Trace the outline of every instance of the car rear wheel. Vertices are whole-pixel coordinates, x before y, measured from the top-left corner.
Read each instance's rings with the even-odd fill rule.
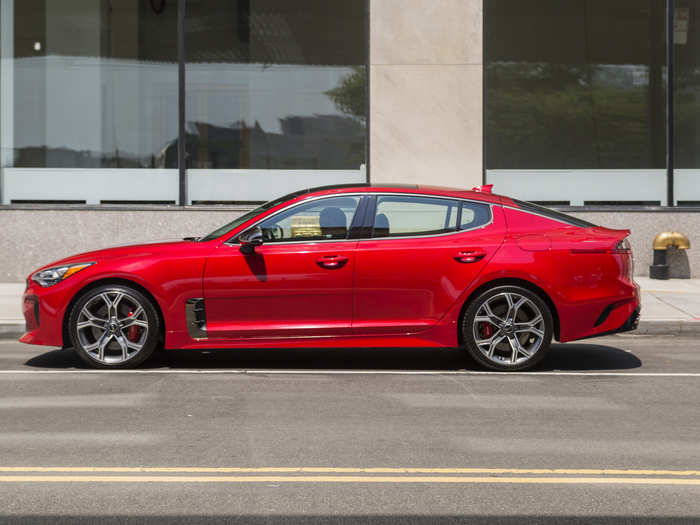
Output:
[[[541,361],[549,350],[553,331],[552,314],[547,304],[536,294],[525,288],[517,286],[498,286],[485,291],[473,300],[463,314],[461,326],[464,343],[468,352],[475,361],[489,369],[501,371],[513,371],[529,369]]]
[[[159,341],[159,317],[153,303],[139,291],[128,286],[116,285],[104,285],[88,291],[74,305],[69,320],[69,328],[73,345],[80,358],[92,366],[99,368],[131,368],[143,363],[154,351]]]

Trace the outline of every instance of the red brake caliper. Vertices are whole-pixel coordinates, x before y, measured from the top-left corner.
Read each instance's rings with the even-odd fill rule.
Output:
[[[481,322],[481,330],[483,337],[487,339],[491,337],[492,336],[494,332],[493,327],[490,323],[485,322]]]
[[[127,337],[130,341],[135,342],[138,340],[139,332],[139,327],[135,325],[133,325],[128,328],[127,335]],[[129,312],[128,317],[131,317],[133,314],[133,312]]]

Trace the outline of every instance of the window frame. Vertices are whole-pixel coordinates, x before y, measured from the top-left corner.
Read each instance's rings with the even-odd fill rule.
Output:
[[[2,185],[0,185],[0,209],[20,209],[63,210],[67,209],[84,210],[100,210],[107,206],[111,210],[146,211],[171,209],[175,206],[180,209],[210,205],[188,204],[190,189],[188,180],[189,156],[187,152],[186,111],[186,45],[185,36],[188,17],[185,0],[174,0],[175,18],[175,26],[177,78],[175,85],[177,89],[177,137],[176,166],[169,168],[177,172],[177,179],[173,197],[174,204],[134,203],[114,204],[73,203],[49,201],[43,202],[39,199],[30,203],[14,203],[2,204],[4,198]],[[364,96],[365,127],[364,140],[364,183],[370,183],[370,128],[371,124],[370,105],[370,85],[371,81],[370,58],[370,0],[358,0],[362,5],[364,19],[362,41],[364,48],[363,66],[365,70],[366,79],[363,92]],[[239,206],[250,202],[231,202],[230,206]],[[4,175],[5,166],[0,165],[0,180]],[[259,201],[254,204],[261,204],[265,201]],[[78,168],[68,167],[70,171]],[[11,59],[14,64],[14,55]]]
[[[182,208],[188,207],[189,192],[187,174],[189,167],[186,138],[186,45],[185,40],[187,13],[186,15],[186,0],[177,0],[177,48],[178,70],[178,147],[177,151],[178,165],[178,206]],[[359,0],[363,2],[364,25],[364,61],[363,66],[365,70],[364,102],[365,116],[364,159],[365,182],[370,184],[370,123],[371,119],[370,112],[370,86],[371,82],[370,57],[370,0]]]
[[[675,130],[675,71],[676,63],[674,33],[675,16],[673,16],[675,5],[673,0],[668,0],[665,7],[666,14],[664,39],[666,47],[665,52],[666,67],[665,108],[667,133],[665,142],[666,154],[666,204],[656,205],[629,205],[622,208],[626,211],[659,212],[677,211],[682,212],[696,212],[700,210],[697,206],[682,206],[677,204],[675,198],[675,149],[676,145]],[[488,86],[487,81],[487,48],[486,35],[488,31],[486,0],[481,1],[481,16],[483,43],[481,52],[482,74],[481,93],[482,97],[481,114],[482,147],[481,180],[484,185],[488,184],[487,177],[487,143],[486,139]],[[594,212],[599,211],[607,212],[620,210],[620,206],[572,205],[554,205],[550,207],[556,210]]]
[[[271,214],[257,220],[242,231],[225,240],[223,244],[231,246],[240,245],[238,238],[245,233],[258,226],[264,221],[297,206],[316,200],[345,196],[360,196],[360,201],[350,225],[348,238],[344,239],[306,240],[275,242],[269,244],[280,245],[305,243],[307,244],[372,240],[377,241],[419,238],[439,237],[479,230],[492,225],[494,221],[493,207],[501,204],[467,198],[417,193],[389,192],[349,192],[329,195],[316,196],[293,203]],[[372,237],[376,207],[376,196],[392,196],[415,197],[424,197],[448,200],[459,203],[458,210],[457,225],[461,219],[462,203],[476,203],[488,206],[490,221],[472,228],[455,230],[437,234],[415,235],[396,237]]]
[[[325,200],[342,197],[359,197],[359,201],[352,219],[351,219],[346,238],[342,239],[310,239],[288,240],[276,242],[274,241],[263,242],[263,245],[267,244],[271,245],[304,244],[326,243],[333,242],[345,242],[358,240],[353,235],[354,230],[358,229],[364,219],[367,195],[362,193],[357,193],[353,192],[319,196],[306,199],[293,203],[269,215],[267,215],[257,220],[251,225],[225,241],[224,244],[229,245],[240,245],[239,237],[254,228],[258,227],[264,222],[286,212],[291,211],[295,208],[320,200]]]
[[[463,199],[459,208],[457,228],[458,231],[468,231],[475,230],[488,225],[492,223],[494,219],[492,207],[490,203],[472,200]],[[489,217],[488,221],[480,225],[468,228],[462,228],[461,223],[464,205],[467,203],[473,203],[479,205],[483,205],[487,206]]]
[[[485,228],[493,224],[494,218],[493,208],[494,203],[487,202],[474,199],[447,196],[416,193],[403,193],[379,192],[371,194],[368,204],[363,225],[363,229],[370,232],[366,237],[361,237],[362,240],[385,241],[404,239],[425,238],[439,237],[474,231]],[[382,237],[374,237],[374,222],[376,215],[377,197],[386,196],[400,196],[408,198],[427,198],[448,200],[457,203],[457,218],[455,230],[446,231],[439,233],[411,234],[398,236]],[[488,206],[489,218],[488,222],[482,224],[471,228],[460,229],[462,209],[463,203],[474,203]]]

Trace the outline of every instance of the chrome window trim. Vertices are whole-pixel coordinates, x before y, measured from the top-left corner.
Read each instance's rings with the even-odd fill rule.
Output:
[[[466,198],[416,193],[400,192],[349,192],[336,194],[311,197],[285,207],[280,210],[257,221],[242,231],[246,231],[257,226],[264,221],[295,207],[312,201],[337,197],[348,196],[354,196],[365,197],[390,195],[391,196],[418,197],[431,198],[463,202],[467,202],[487,205],[489,209],[490,218],[489,222],[473,228],[456,230],[437,234],[413,235],[390,237],[378,237],[380,238],[366,237],[350,239],[305,240],[276,242],[271,242],[266,244],[278,246],[283,245],[296,244],[337,243],[341,242],[380,241],[388,241],[402,239],[439,237],[473,231],[488,227],[493,224],[494,218],[493,207],[495,203]],[[222,243],[229,246],[237,246],[240,244],[232,241],[238,234]]]
[[[475,231],[489,226],[494,222],[493,203],[464,198],[443,196],[437,196],[421,194],[408,194],[412,196],[435,198],[460,202],[467,202],[487,205],[489,209],[489,213],[490,217],[488,222],[472,228],[466,229],[457,229],[454,231],[445,232],[436,234],[416,234],[400,236],[382,237],[372,237],[357,239],[363,241],[369,240],[374,241],[384,241],[398,239],[427,238],[439,237],[457,234],[471,231]],[[378,193],[376,195],[397,195],[392,193]],[[407,195],[407,194],[399,194],[400,195]]]

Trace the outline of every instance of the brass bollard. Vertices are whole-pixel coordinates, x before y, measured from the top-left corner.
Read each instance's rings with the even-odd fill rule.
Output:
[[[650,278],[655,279],[669,279],[670,273],[670,268],[667,262],[667,251],[669,247],[673,247],[684,250],[690,248],[690,241],[684,234],[677,232],[661,232],[655,236],[653,243],[653,263],[650,267]]]

